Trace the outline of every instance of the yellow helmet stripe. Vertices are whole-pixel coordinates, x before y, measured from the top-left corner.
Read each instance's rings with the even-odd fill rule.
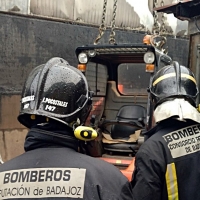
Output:
[[[160,77],[153,82],[153,86],[154,86],[161,81],[168,78],[173,77],[177,74],[173,73],[168,73],[170,74],[166,74]]]
[[[193,79],[195,78],[187,74],[181,74],[181,78],[182,77],[189,79],[195,83],[196,84],[197,84],[195,79]]]
[[[153,82],[153,86],[154,86],[158,83],[163,80],[171,77],[175,77],[176,75],[176,73],[168,73],[170,74],[166,74],[160,77]],[[190,79],[192,81],[196,84],[197,84],[195,79],[191,76],[187,74],[181,74],[181,77],[184,78]]]

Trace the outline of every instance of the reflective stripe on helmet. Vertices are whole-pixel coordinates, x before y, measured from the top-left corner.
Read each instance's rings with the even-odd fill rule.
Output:
[[[170,74],[166,74],[160,77],[153,82],[153,86],[154,86],[158,83],[163,80],[171,77],[175,77],[176,75],[176,73],[168,73]],[[197,84],[195,79],[191,76],[190,75],[181,73],[181,77],[184,78],[190,79],[192,81],[196,84]]]

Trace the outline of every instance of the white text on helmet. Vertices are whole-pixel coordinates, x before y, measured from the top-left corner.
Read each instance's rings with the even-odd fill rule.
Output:
[[[42,101],[42,103],[46,103],[59,106],[63,107],[67,107],[68,103],[69,102],[65,102],[58,100],[52,99],[44,97]]]
[[[23,98],[22,99],[22,103],[28,102],[29,101],[33,101],[34,99],[34,95],[30,95],[32,96],[27,96]]]

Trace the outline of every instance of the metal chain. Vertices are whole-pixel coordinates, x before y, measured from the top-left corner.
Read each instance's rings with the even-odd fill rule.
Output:
[[[109,41],[110,44],[115,44],[116,43],[115,38],[115,30],[114,32],[115,28],[115,20],[116,16],[117,4],[117,0],[114,0],[113,11],[113,17],[111,23],[111,31]]]
[[[157,11],[153,10],[154,23],[152,31],[153,31],[153,34],[159,34],[160,33],[160,29],[158,19],[158,15]],[[157,0],[153,0],[153,9],[157,7],[158,3]]]
[[[165,15],[163,11],[161,19],[161,28],[160,33],[161,31],[160,35],[162,35],[162,39],[160,43],[160,48],[163,53],[168,54],[168,46],[166,46],[167,40],[167,38],[163,35],[166,35],[167,31],[165,27]],[[162,0],[161,3],[161,7],[165,6],[164,5],[164,0]]]
[[[167,38],[163,35],[162,34],[166,33],[165,25],[165,21],[164,12],[162,15],[162,19],[161,17],[162,23],[160,28],[159,24],[157,11],[154,10],[154,8],[156,8],[158,4],[158,0],[153,0],[153,13],[154,21],[154,25],[152,31],[153,29],[153,36],[151,38],[151,43],[154,47],[167,54],[168,52],[167,47],[164,48],[165,45],[167,41]],[[160,4],[162,8],[164,5],[164,0],[162,0]]]
[[[165,34],[166,33],[165,24],[165,16],[163,11],[161,18],[161,26],[160,30],[161,34]],[[164,5],[164,0],[162,0],[161,3],[161,7],[165,6]]]
[[[104,0],[103,8],[102,19],[101,24],[99,28],[99,33],[97,37],[94,42],[95,45],[98,44],[99,41],[102,37],[106,29],[105,22],[106,10],[107,4],[107,0]]]

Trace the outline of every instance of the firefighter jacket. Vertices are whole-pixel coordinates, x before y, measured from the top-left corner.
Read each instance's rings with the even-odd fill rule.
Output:
[[[134,195],[133,200],[189,200],[200,199],[199,187],[200,183],[200,172],[199,168],[200,164],[200,124],[190,120],[184,122],[173,119],[167,119],[162,121],[155,127],[148,132],[149,137],[142,145],[136,155],[135,168],[132,179],[133,195]]]
[[[65,134],[61,134],[60,132],[46,130],[35,127],[30,130],[26,138],[25,145],[25,153],[15,158],[0,165],[0,199],[48,199],[60,199],[79,200],[83,199],[92,200],[132,200],[132,192],[130,184],[125,176],[114,166],[98,158],[94,158],[77,152],[77,142]]]

